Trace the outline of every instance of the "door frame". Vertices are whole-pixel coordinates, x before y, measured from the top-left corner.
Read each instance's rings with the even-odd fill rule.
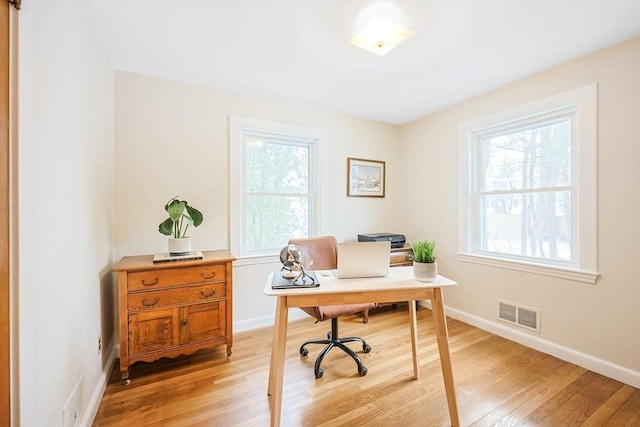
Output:
[[[9,167],[10,163],[9,142],[9,78],[10,70],[9,57],[10,51],[9,36],[10,32],[9,25],[11,4],[7,1],[0,9],[0,347],[10,351],[0,351],[0,426],[11,426],[11,370],[10,361],[12,350],[10,343],[10,259],[9,253],[10,245],[10,227],[9,223],[10,209]]]
[[[18,425],[16,412],[12,415],[12,410],[17,411],[16,398],[18,379],[16,365],[12,358],[17,356],[17,334],[15,340],[11,338],[18,333],[15,322],[17,310],[17,290],[15,282],[16,262],[17,232],[11,230],[17,216],[13,189],[15,189],[17,160],[16,154],[17,144],[13,130],[16,125],[15,109],[17,105],[17,87],[13,80],[17,78],[17,65],[14,58],[17,53],[17,34],[18,12],[21,8],[22,0],[5,0],[0,9],[0,347],[6,350],[0,352],[0,427]]]

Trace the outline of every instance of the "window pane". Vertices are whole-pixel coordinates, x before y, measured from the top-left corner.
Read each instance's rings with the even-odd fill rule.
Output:
[[[276,193],[300,193],[305,194],[309,192],[309,147],[265,140],[260,138],[246,137],[246,166],[247,192]]]
[[[246,241],[246,249],[250,252],[269,250],[279,250],[286,245],[289,239],[295,237],[304,237],[309,236],[309,213],[311,209],[311,199],[307,197],[289,197],[255,196],[248,195],[246,201],[246,228],[247,232]]]
[[[568,116],[563,118],[514,130],[504,133],[485,136],[482,141],[483,191],[491,191],[542,188],[571,185],[571,120]]]
[[[516,194],[508,194],[481,196],[479,201],[480,215],[480,250],[519,256],[566,261],[570,261],[572,257],[571,250],[571,195],[569,191],[547,192]]]

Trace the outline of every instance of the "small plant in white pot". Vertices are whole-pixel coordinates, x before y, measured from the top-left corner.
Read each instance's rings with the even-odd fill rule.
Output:
[[[197,228],[203,221],[203,216],[201,212],[189,205],[187,201],[179,200],[177,196],[168,201],[164,208],[170,216],[159,225],[159,232],[164,235],[171,236],[168,240],[169,251],[170,255],[181,255],[191,252],[191,240],[187,233],[190,224]]]
[[[419,281],[426,282],[431,282],[435,280],[437,276],[437,264],[435,254],[436,241],[431,240],[419,240],[411,244],[412,252],[414,278]]]

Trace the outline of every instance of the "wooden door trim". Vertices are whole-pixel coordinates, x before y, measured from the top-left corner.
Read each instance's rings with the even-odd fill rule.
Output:
[[[11,308],[13,299],[12,278],[15,274],[12,253],[15,249],[12,230],[12,187],[14,183],[16,158],[12,152],[12,133],[10,128],[16,123],[12,115],[16,93],[11,86],[13,79],[17,77],[17,68],[10,58],[17,53],[17,12],[21,7],[21,0],[8,0],[0,8],[0,348],[5,350],[0,352],[0,427],[19,425],[11,415],[12,409],[16,410],[13,382],[17,385],[18,378],[11,362],[12,356],[16,355],[11,336],[16,330],[12,322],[15,318]]]
[[[6,350],[0,352],[0,426],[9,426],[11,411],[11,377],[10,356],[11,352],[10,341],[10,273],[9,269],[10,259],[9,255],[10,239],[9,218],[10,214],[9,169],[9,52],[9,21],[11,5],[7,1],[0,9],[0,347]]]

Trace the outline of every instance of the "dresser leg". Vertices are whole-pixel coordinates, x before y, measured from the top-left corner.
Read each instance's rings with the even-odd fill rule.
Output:
[[[230,357],[232,353],[231,348],[231,346],[229,345],[227,345],[227,357]]]
[[[129,378],[129,372],[128,368],[124,368],[126,369],[121,369],[121,383],[126,386],[128,386],[131,382]]]

